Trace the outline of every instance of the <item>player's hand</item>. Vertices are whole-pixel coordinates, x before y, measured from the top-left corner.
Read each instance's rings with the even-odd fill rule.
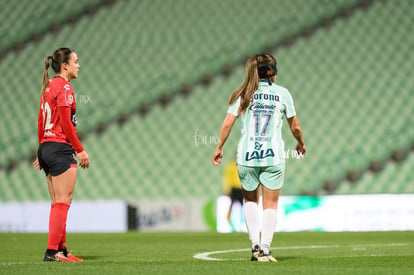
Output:
[[[41,168],[37,157],[36,160],[32,163],[35,170],[41,170]]]
[[[83,168],[89,168],[89,157],[87,153],[85,152],[87,151],[83,151],[79,153],[78,152],[78,157],[80,162],[80,166]]]
[[[298,153],[299,158],[300,157],[304,157],[306,153],[306,148],[305,144],[303,144],[297,143],[296,148],[295,148]]]
[[[218,165],[220,165],[222,160],[223,154],[223,150],[219,149],[216,149],[216,150],[213,156],[212,160],[213,164],[217,166]]]

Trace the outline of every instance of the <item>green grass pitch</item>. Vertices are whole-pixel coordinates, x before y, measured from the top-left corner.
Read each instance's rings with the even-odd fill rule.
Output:
[[[165,274],[283,274],[414,274],[414,231],[403,232],[374,232],[336,233],[312,232],[276,233],[272,245],[272,253],[280,262],[270,263],[251,262],[248,237],[246,233],[219,234],[215,233],[153,233],[131,232],[123,234],[68,234],[67,243],[74,254],[85,259],[82,263],[43,262],[42,258],[47,241],[47,234],[0,234],[0,274]]]

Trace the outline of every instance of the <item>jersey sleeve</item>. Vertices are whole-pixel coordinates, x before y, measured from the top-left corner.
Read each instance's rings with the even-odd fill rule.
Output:
[[[240,97],[230,106],[229,107],[227,113],[230,114],[234,115],[234,116],[238,117],[238,112],[240,105]]]
[[[284,97],[284,104],[283,102],[285,109],[285,114],[287,118],[290,118],[296,116],[296,113],[293,101],[293,99],[289,91],[287,90],[286,89],[286,94]]]
[[[57,107],[71,107],[72,105],[75,101],[74,94],[72,88],[69,84],[67,84],[63,85],[55,86],[54,89],[56,89],[57,99]]]
[[[77,135],[76,129],[75,128],[72,123],[71,116],[71,112],[70,108],[60,106],[62,107],[58,107],[58,110],[61,121],[62,127],[65,134],[70,143],[76,152],[79,153],[83,151],[84,149]]]

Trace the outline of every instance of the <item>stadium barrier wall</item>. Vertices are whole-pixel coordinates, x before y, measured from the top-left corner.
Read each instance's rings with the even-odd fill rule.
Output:
[[[127,216],[128,206],[124,201],[96,201],[92,202],[86,201],[74,201],[68,213],[67,232],[126,232],[128,228]],[[49,217],[50,209],[50,202],[20,202],[4,203],[0,202],[0,232],[28,232],[39,233],[48,232]]]
[[[143,201],[132,203],[121,201],[74,201],[68,214],[67,232],[125,232],[129,230],[150,231],[207,231],[212,230],[220,232],[246,232],[243,217],[242,207],[239,203],[233,206],[229,224],[227,215],[231,200],[225,196],[210,200],[204,199],[197,200]],[[279,200],[278,219],[276,231],[329,231],[333,232],[346,231],[373,231],[414,230],[414,194],[381,194],[377,195],[338,195],[315,197],[293,196],[281,196]],[[48,223],[50,207],[50,202],[0,202],[0,232],[23,232],[44,233],[48,231]]]
[[[136,222],[137,226],[136,229],[143,231],[209,231],[208,223],[208,219],[204,213],[206,205],[208,205],[208,200],[201,200],[181,200],[159,201],[141,201],[135,205],[137,211]]]
[[[375,195],[336,195],[316,197],[290,196],[281,196],[279,200],[278,218],[277,222],[276,231],[326,231],[330,232],[351,231],[393,231],[414,230],[414,194],[377,194]],[[240,205],[233,208],[231,216],[231,222],[229,223],[226,218],[230,200],[228,197],[223,196],[218,198],[216,202],[217,230],[219,232],[246,231]]]
[[[205,231],[209,230],[203,214],[207,200],[178,200],[176,201],[144,201],[133,204],[122,201],[74,201],[71,206],[68,215],[67,232],[126,232],[129,230],[152,231]],[[50,202],[12,202],[8,203],[0,202],[0,232],[23,232],[44,233],[48,232],[48,224],[50,208]]]

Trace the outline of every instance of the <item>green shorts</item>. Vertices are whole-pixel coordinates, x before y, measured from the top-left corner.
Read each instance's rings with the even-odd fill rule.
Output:
[[[274,190],[281,189],[284,182],[285,166],[284,162],[280,164],[275,166],[253,167],[238,165],[238,171],[241,183],[244,190],[248,191],[252,191],[256,189],[260,183],[264,185],[267,189]]]

